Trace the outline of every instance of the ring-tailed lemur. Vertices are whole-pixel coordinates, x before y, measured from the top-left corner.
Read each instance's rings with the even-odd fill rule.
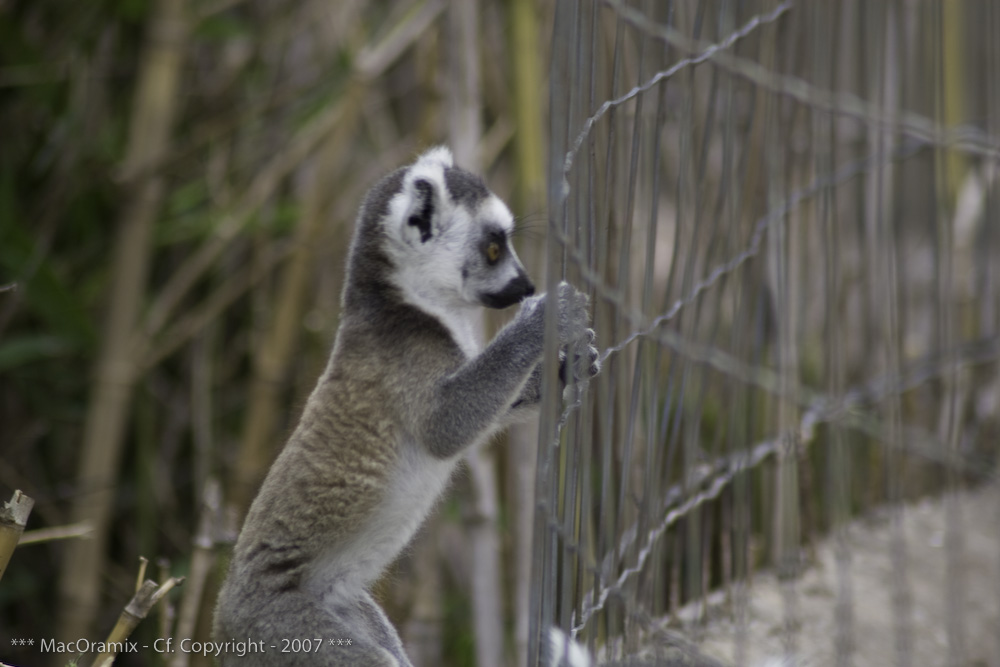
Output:
[[[565,282],[555,295],[533,297],[534,288],[510,242],[514,219],[505,204],[476,176],[454,166],[448,149],[436,148],[384,178],[368,193],[357,220],[343,293],[341,320],[330,360],[306,404],[301,420],[270,470],[246,517],[216,608],[214,634],[218,642],[234,639],[256,641],[265,653],[222,654],[222,665],[295,665],[410,666],[397,634],[367,589],[400,552],[431,510],[463,454],[538,404],[545,309],[556,308],[560,349],[579,349],[570,370],[578,377],[592,377],[600,369],[593,331],[588,328],[587,298]],[[515,318],[482,350],[476,334],[481,307],[504,308],[522,302]]]

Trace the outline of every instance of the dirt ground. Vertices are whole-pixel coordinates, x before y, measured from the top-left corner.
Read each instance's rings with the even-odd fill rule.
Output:
[[[740,607],[720,596],[704,610],[709,621],[692,635],[703,652],[729,665],[819,667],[829,665],[853,665],[857,667],[948,665],[976,667],[1000,667],[1000,484],[993,485],[905,505],[901,512],[884,512],[852,522],[839,538],[832,537],[817,545],[806,571],[793,584],[781,583],[771,574],[757,574],[746,592],[746,623],[735,623],[732,609]],[[738,633],[746,637],[741,653]]]

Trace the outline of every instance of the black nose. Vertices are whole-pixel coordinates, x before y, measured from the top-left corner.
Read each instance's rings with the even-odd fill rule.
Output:
[[[532,282],[522,271],[508,283],[502,290],[495,292],[481,294],[480,299],[484,306],[492,308],[501,309],[516,304],[525,298],[534,294],[535,288]]]

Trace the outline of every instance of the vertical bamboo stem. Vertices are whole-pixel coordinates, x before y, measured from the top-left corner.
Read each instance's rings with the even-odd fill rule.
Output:
[[[441,523],[439,517],[431,516],[414,542],[412,558],[414,578],[412,602],[409,615],[400,631],[408,656],[415,666],[419,667],[443,664],[444,636],[442,594],[441,552],[439,541]]]
[[[544,204],[543,137],[540,93],[544,86],[539,77],[541,70],[541,55],[538,49],[540,35],[535,4],[530,0],[513,0],[509,7],[514,77],[515,152],[519,179],[516,197],[518,209],[523,212],[542,211]],[[534,447],[537,441],[538,425],[534,423],[511,427],[508,438],[510,468],[513,479],[511,501],[516,524],[514,540],[514,664],[522,667],[527,664],[528,654],[529,619],[528,610],[530,602],[535,463]],[[537,252],[521,253],[528,266],[538,266]],[[524,247],[527,252],[535,249]]]
[[[202,599],[214,559],[215,538],[221,507],[221,491],[217,480],[209,479],[205,486],[198,529],[193,541],[190,570],[180,605],[176,627],[174,635],[180,639],[194,637],[199,611],[203,609]],[[170,662],[171,667],[187,667],[191,659],[191,651],[176,651]]]
[[[186,33],[186,0],[158,0],[151,14],[144,54],[138,73],[138,83],[132,115],[128,147],[123,170],[125,200],[118,226],[111,268],[108,310],[101,338],[102,344],[88,406],[77,478],[80,495],[73,509],[73,522],[88,521],[93,527],[92,539],[67,542],[60,577],[57,634],[70,640],[87,636],[98,609],[109,527],[115,500],[114,488],[123,446],[135,376],[136,324],[144,295],[150,257],[152,231],[164,190],[163,178],[154,170],[166,151],[175,114]]]

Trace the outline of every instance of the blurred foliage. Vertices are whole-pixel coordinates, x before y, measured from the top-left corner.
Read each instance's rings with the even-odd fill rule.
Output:
[[[170,573],[186,573],[201,490],[209,474],[226,479],[238,450],[255,350],[270,324],[284,255],[302,213],[303,194],[314,172],[312,145],[283,165],[284,154],[310,126],[339,105],[356,75],[359,53],[391,35],[392,28],[436,3],[394,1],[326,3],[318,0],[209,2],[192,2],[179,112],[167,155],[157,168],[165,180],[165,196],[154,227],[152,263],[140,329],[152,350],[180,323],[179,344],[139,372],[126,429],[125,459],[119,469],[103,609],[93,626],[105,633],[130,595],[138,555],[167,559]],[[4,494],[18,487],[37,501],[28,529],[65,525],[80,489],[76,467],[109,286],[112,249],[124,199],[122,169],[139,66],[154,4],[143,0],[68,1],[0,0],[0,286],[14,285],[0,294],[0,486]],[[363,112],[341,154],[340,182],[325,184],[330,194],[293,361],[279,391],[283,405],[274,440],[278,447],[325,358],[334,329],[348,226],[366,187],[428,143],[445,141],[448,127],[441,109],[443,20],[437,19],[412,41],[377,81],[364,81]],[[38,662],[38,652],[9,648],[8,637],[50,637],[62,542],[19,548],[0,590],[0,658],[22,664]],[[159,325],[149,314],[186,261],[213,242],[227,223],[239,226]],[[459,598],[448,606],[449,631],[460,641],[448,655],[469,657],[468,601]],[[505,8],[501,3],[486,9],[491,43],[503,45]],[[502,189],[512,187],[511,169],[493,155],[488,163]],[[510,114],[508,107],[494,107],[489,96],[486,115],[496,123]],[[138,639],[158,636],[156,618],[140,625]],[[504,62],[488,62],[492,81],[506,81]],[[149,656],[124,657],[119,664],[149,664]]]

